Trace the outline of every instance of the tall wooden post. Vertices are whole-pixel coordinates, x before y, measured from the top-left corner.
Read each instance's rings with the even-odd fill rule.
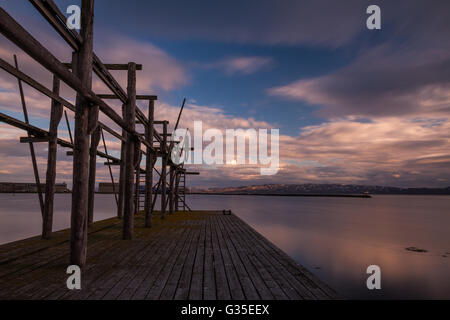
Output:
[[[174,183],[175,173],[174,166],[170,164],[169,175],[169,213],[172,214],[174,213]]]
[[[123,216],[124,205],[125,185],[125,175],[126,153],[126,145],[127,133],[126,131],[122,129],[122,135],[123,139],[121,142],[121,149],[120,166],[119,187],[118,208],[117,215],[120,220]],[[126,117],[126,104],[122,104],[122,116],[124,120]]]
[[[124,209],[123,230],[123,240],[132,239],[134,227],[133,189],[134,185],[134,167],[135,137],[127,133],[126,148],[125,175]],[[136,95],[136,65],[133,61],[128,64],[128,80],[127,91],[126,116],[125,121],[130,129],[135,129],[135,117]]]
[[[55,189],[57,153],[57,134],[58,126],[63,114],[63,106],[55,100],[52,100],[51,107],[51,111],[49,129],[48,156],[47,165],[45,191],[45,197],[44,212],[42,230],[42,239],[48,239],[51,237],[53,216],[54,198]],[[54,75],[53,78],[53,93],[59,96],[60,82],[58,77]]]
[[[153,172],[155,157],[153,153],[149,147],[147,147],[146,162],[146,167],[145,188],[146,192],[145,197],[145,227],[152,227],[152,199],[153,177]],[[146,141],[153,147],[153,138],[154,130],[153,126],[154,116],[154,100],[150,100],[149,103],[148,117],[148,121],[145,134],[146,134]]]
[[[88,194],[88,224],[92,224],[94,220],[94,207],[95,189],[96,169],[97,149],[100,139],[101,132],[101,128],[97,125],[97,127],[94,131],[91,136],[90,154],[89,167],[89,171]]]
[[[76,100],[74,144],[73,165],[73,185],[72,198],[71,221],[71,233],[70,246],[71,250],[70,259],[71,264],[77,265],[81,267],[85,265],[86,261],[87,245],[87,219],[88,181],[89,147],[88,121],[89,109],[90,105],[88,100],[78,92]],[[80,46],[77,59],[77,74],[81,81],[82,85],[90,89],[92,85],[93,38],[94,4],[94,0],[82,0],[81,31],[81,36],[83,40]]]
[[[161,219],[165,219],[166,211],[166,195],[167,187],[166,178],[167,172],[166,174],[167,162],[167,121],[163,121],[163,142],[160,148],[161,152],[162,161],[161,176],[160,178],[161,182],[160,189],[161,187]]]

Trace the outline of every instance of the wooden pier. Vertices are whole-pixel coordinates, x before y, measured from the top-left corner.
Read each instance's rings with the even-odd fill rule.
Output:
[[[337,298],[336,293],[235,215],[225,215],[221,212],[203,211],[178,212],[163,219],[153,219],[153,228],[145,228],[145,219],[142,213],[135,216],[135,232],[132,240],[122,240],[122,221],[116,218],[95,222],[89,228],[88,263],[81,271],[81,290],[68,290],[66,284],[67,277],[66,269],[69,264],[70,230],[55,232],[51,240],[46,240],[36,237],[7,244],[0,246],[0,299],[152,299],[221,300],[225,299],[248,300],[271,299],[292,300]]]
[[[42,236],[0,245],[0,299],[209,299],[331,299],[337,296],[332,290],[233,214],[226,215],[221,212],[194,211],[185,203],[186,175],[197,175],[176,160],[192,150],[175,135],[186,100],[182,104],[176,122],[155,118],[157,96],[153,94],[137,94],[136,73],[146,67],[133,61],[125,61],[120,64],[103,63],[93,50],[94,0],[81,0],[80,33],[67,27],[63,13],[52,0],[28,0],[72,50],[71,61],[61,61],[43,44],[36,39],[0,6],[0,33],[48,71],[53,79],[52,87],[48,88],[22,71],[14,54],[14,65],[0,58],[0,69],[17,78],[24,121],[0,112],[0,121],[22,130],[27,134],[18,141],[28,144],[38,193],[42,223]],[[57,149],[61,147],[70,149],[66,154],[73,157],[71,227],[63,231],[53,232],[53,212],[56,177]],[[117,218],[94,222],[94,209],[97,156],[106,159],[117,206]],[[22,86],[23,82],[49,98],[50,117],[48,131],[29,123],[26,99]],[[48,143],[48,151],[45,190],[41,190],[40,178],[34,148],[34,143]],[[69,276],[66,272],[69,264],[81,267],[81,289],[68,290],[66,282]],[[104,132],[121,144],[120,158],[109,154]],[[107,92],[95,93],[91,87],[94,73],[106,86]],[[126,90],[122,88],[110,70],[121,70],[127,74]],[[63,114],[70,140],[62,139],[57,133]],[[63,83],[71,89],[74,96],[72,102],[59,95]],[[138,100],[148,103],[147,114],[136,104]],[[116,99],[122,107],[120,112],[107,102]],[[120,166],[119,177],[114,177],[112,165]],[[67,111],[72,115],[74,124],[73,136]],[[159,199],[161,212],[154,211],[155,204]],[[105,119],[114,125],[116,129],[106,125]],[[141,183],[145,183],[145,192],[141,192]],[[119,189],[115,191],[115,178]],[[100,151],[102,141],[104,151]]]

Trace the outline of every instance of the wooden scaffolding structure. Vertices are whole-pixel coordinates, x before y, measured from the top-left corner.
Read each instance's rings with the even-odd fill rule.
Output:
[[[123,64],[104,64],[93,51],[94,0],[82,0],[80,33],[68,28],[65,22],[65,17],[52,0],[29,0],[43,17],[59,34],[73,50],[71,63],[64,63],[60,61],[4,10],[0,6],[0,32],[13,43],[53,74],[53,86],[51,90],[20,70],[15,57],[15,66],[0,58],[0,68],[17,78],[25,121],[24,122],[0,112],[0,121],[26,131],[28,136],[20,138],[20,142],[29,144],[37,186],[43,223],[42,228],[42,239],[49,239],[52,234],[53,206],[55,189],[57,145],[71,149],[67,154],[73,156],[73,174],[71,220],[70,263],[83,267],[86,263],[88,225],[94,221],[94,200],[97,156],[104,158],[114,187],[114,178],[111,166],[120,165],[119,187],[114,192],[117,204],[117,216],[123,219],[122,236],[124,240],[133,238],[134,214],[143,208],[146,227],[151,227],[153,213],[158,194],[160,194],[161,210],[161,218],[165,218],[167,207],[170,215],[181,207],[190,210],[185,201],[186,190],[185,179],[186,174],[199,174],[195,172],[186,172],[185,168],[172,162],[170,158],[171,151],[175,143],[168,132],[168,120],[154,120],[156,95],[136,95],[136,73],[144,67],[134,62]],[[51,112],[49,131],[34,126],[29,123],[22,83],[25,83],[51,99]],[[45,190],[40,190],[40,183],[33,143],[48,142],[47,170],[45,181]],[[104,130],[122,142],[120,158],[109,155],[104,136]],[[98,95],[92,91],[92,73],[93,71],[112,93]],[[76,101],[74,105],[59,95],[61,81],[65,83],[76,92]],[[109,70],[122,70],[127,72],[127,87],[125,91],[111,74]],[[64,113],[69,132],[70,141],[58,138],[58,126]],[[117,132],[98,120],[100,111],[121,128],[122,132]],[[105,101],[109,99],[118,99],[122,104],[121,116]],[[149,106],[148,115],[144,114],[136,104],[136,100],[146,100]],[[74,113],[75,123],[73,137],[65,108]],[[161,158],[161,172],[155,168],[156,158]],[[144,126],[144,132],[137,132],[136,123]],[[155,171],[159,177],[158,182],[153,185],[153,175]],[[175,127],[177,128],[184,105],[184,100]],[[142,156],[145,156],[145,167],[141,168]],[[145,184],[145,192],[141,192],[141,183]],[[99,150],[100,139],[103,144],[103,151]],[[163,126],[158,131],[156,126]]]

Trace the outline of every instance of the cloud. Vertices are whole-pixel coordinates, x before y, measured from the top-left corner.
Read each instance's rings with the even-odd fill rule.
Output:
[[[143,65],[143,71],[137,71],[137,94],[155,94],[161,90],[169,91],[187,84],[189,77],[183,65],[164,51],[150,43],[137,41],[123,36],[115,36],[113,41],[108,35],[102,37],[97,41],[96,52],[104,63],[126,63],[132,61]],[[14,66],[13,54],[17,55],[19,69],[48,88],[52,88],[52,74],[4,37],[0,36],[0,57]],[[17,79],[4,71],[0,69],[0,109],[16,112],[22,112],[21,103],[18,87]],[[33,117],[49,118],[51,101],[49,98],[23,83],[25,98],[29,115]],[[69,62],[71,58],[70,48],[59,41],[53,41],[56,37],[43,31],[37,39],[43,43],[49,43],[48,48],[63,62]],[[75,98],[75,92],[62,82],[60,95],[74,104]],[[108,89],[94,73],[93,80],[93,90],[98,93],[111,93]],[[126,71],[110,71],[125,91],[127,83]],[[120,114],[120,105],[117,101],[109,100],[108,104]],[[113,126],[108,120],[104,119]]]
[[[450,32],[450,3],[446,1],[437,1],[432,3],[416,0],[407,2],[381,2],[383,28],[375,33],[368,31],[351,47],[356,57],[351,62],[337,70],[318,76],[308,78],[300,77],[295,81],[269,88],[267,92],[271,95],[319,106],[319,115],[327,118],[353,116],[383,117],[396,116],[435,116],[447,114],[450,110],[450,43],[446,40]],[[406,13],[403,5],[409,6]]]
[[[323,0],[309,1],[285,0],[281,2],[277,0],[243,1],[235,0],[215,2],[206,0],[186,1],[181,2],[174,0],[151,2],[136,0],[128,0],[129,8],[139,8],[139,10],[124,10],[120,2],[109,2],[107,21],[122,20],[128,21],[127,28],[137,34],[145,34],[166,39],[203,40],[251,44],[288,45],[311,45],[335,48],[348,44],[357,39],[370,37],[365,24],[367,16],[366,9],[374,1],[364,0],[353,0],[341,1]],[[431,30],[440,30],[441,34],[432,35],[433,39],[438,37],[445,42],[449,24],[448,20],[449,4],[447,0],[436,0],[431,3],[425,0],[402,0],[396,1],[380,0],[376,3],[382,8],[382,29],[391,34],[406,32],[412,32],[415,37],[427,38],[432,34]]]
[[[189,178],[189,185],[206,186],[221,186],[266,183],[352,183],[403,186],[448,186],[450,182],[450,142],[447,137],[450,130],[450,117],[435,119],[431,118],[411,119],[400,117],[388,117],[362,121],[349,117],[334,120],[318,125],[304,127],[295,137],[284,135],[280,135],[280,169],[275,176],[260,176],[260,165],[227,165],[221,166],[189,165],[188,170],[199,170],[202,175]],[[23,136],[23,132],[1,123],[0,128],[0,166],[2,170],[0,177],[1,181],[32,181],[32,174],[27,144],[19,144],[18,137]],[[203,121],[203,130],[217,128],[223,131],[227,128],[271,128],[275,125],[266,122],[236,117],[226,114],[221,108],[187,104],[180,127],[193,129],[193,121]],[[72,165],[71,158],[65,155],[65,149],[59,147],[58,181],[65,181],[70,184]],[[155,119],[169,119],[172,127],[180,108],[157,101]],[[45,173],[46,143],[36,144],[36,150],[42,178]],[[120,150],[120,142],[105,133],[109,154],[119,155]],[[108,172],[103,164],[104,160],[98,158],[99,181],[109,181]],[[116,177],[118,168],[113,167]],[[61,135],[66,137],[66,132],[62,131]]]
[[[306,1],[286,0],[281,2],[274,0],[252,1],[225,1],[213,2],[205,0],[201,0],[186,2],[164,1],[152,3],[135,0],[128,1],[129,7],[141,9],[137,10],[124,11],[122,6],[118,3],[113,2],[109,3],[108,20],[121,19],[129,22],[127,27],[138,33],[143,31],[154,36],[179,39],[223,41],[228,42],[265,44],[310,44],[325,45],[335,47],[348,42],[356,36],[364,25],[365,12],[364,1],[351,0],[344,3],[335,1]]]
[[[320,77],[301,79],[285,85],[274,87],[268,90],[268,94],[294,100],[303,101],[313,105],[320,105],[320,115],[327,117],[354,116],[432,115],[447,114],[450,110],[450,59],[448,48],[441,48],[425,53],[417,53],[415,46],[398,47],[391,43],[387,43],[377,47],[368,49],[349,65],[332,73]]]
[[[123,36],[114,35],[113,38],[109,33],[99,37],[95,50],[104,63],[122,63],[135,62],[143,65],[143,71],[137,71],[137,91],[149,93],[155,92],[160,89],[168,91],[187,84],[189,78],[185,69],[182,64],[172,57],[166,52],[152,44],[144,41],[139,41]],[[122,71],[118,71],[113,74],[125,89],[126,87],[126,72]]]
[[[221,69],[228,75],[240,74],[241,75],[247,75],[255,73],[261,70],[267,69],[271,67],[274,63],[273,59],[269,57],[257,56],[241,56],[239,57],[232,57],[226,58],[216,62],[203,65],[203,67],[208,68],[216,68]]]
[[[406,186],[433,185],[447,186],[450,182],[450,174],[444,167],[450,165],[450,144],[446,133],[450,128],[450,117],[436,125],[429,125],[435,121],[431,119],[424,119],[420,121],[398,117],[392,117],[374,120],[370,122],[360,122],[349,119],[343,119],[304,128],[298,137],[283,137],[280,142],[281,157],[286,163],[286,159],[301,159],[317,161],[321,166],[314,165],[298,167],[289,164],[283,169],[302,181],[316,182],[320,181],[333,182],[342,182],[357,181],[367,184],[394,185]]]
[[[350,117],[338,119],[317,125],[304,127],[296,137],[280,135],[280,169],[275,176],[260,176],[260,165],[231,165],[207,167],[203,166],[193,166],[193,169],[200,171],[201,175],[195,178],[195,185],[219,186],[272,183],[354,183],[370,185],[382,185],[418,187],[426,186],[433,187],[445,187],[450,185],[450,173],[448,169],[450,162],[450,142],[447,137],[450,127],[450,117],[438,120],[429,118],[417,119],[407,119],[400,117],[390,117],[361,122]]]

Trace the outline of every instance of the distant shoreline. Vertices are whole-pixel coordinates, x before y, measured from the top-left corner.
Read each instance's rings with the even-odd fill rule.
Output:
[[[37,194],[38,192],[19,191],[13,192],[8,192],[0,191],[0,194]],[[73,192],[69,191],[59,192],[55,191],[55,194],[69,194]],[[42,193],[45,194],[45,192],[43,189]]]
[[[267,193],[216,193],[192,192],[187,192],[186,195],[224,195],[253,196],[271,196],[294,197],[328,197],[367,198],[372,198],[373,195],[395,195],[418,196],[450,196],[450,194],[442,193],[404,193],[386,193],[364,194],[297,194],[287,193],[283,194],[271,193],[267,194]],[[0,192],[0,194],[37,194],[37,192]],[[72,194],[71,190],[66,192],[54,192],[57,194]],[[95,194],[115,194],[111,192],[97,192],[96,190]]]
[[[277,194],[255,193],[208,193],[196,192],[186,193],[189,195],[235,195],[258,196],[274,196],[297,197],[340,197],[361,198],[372,198],[371,195],[365,194]]]

